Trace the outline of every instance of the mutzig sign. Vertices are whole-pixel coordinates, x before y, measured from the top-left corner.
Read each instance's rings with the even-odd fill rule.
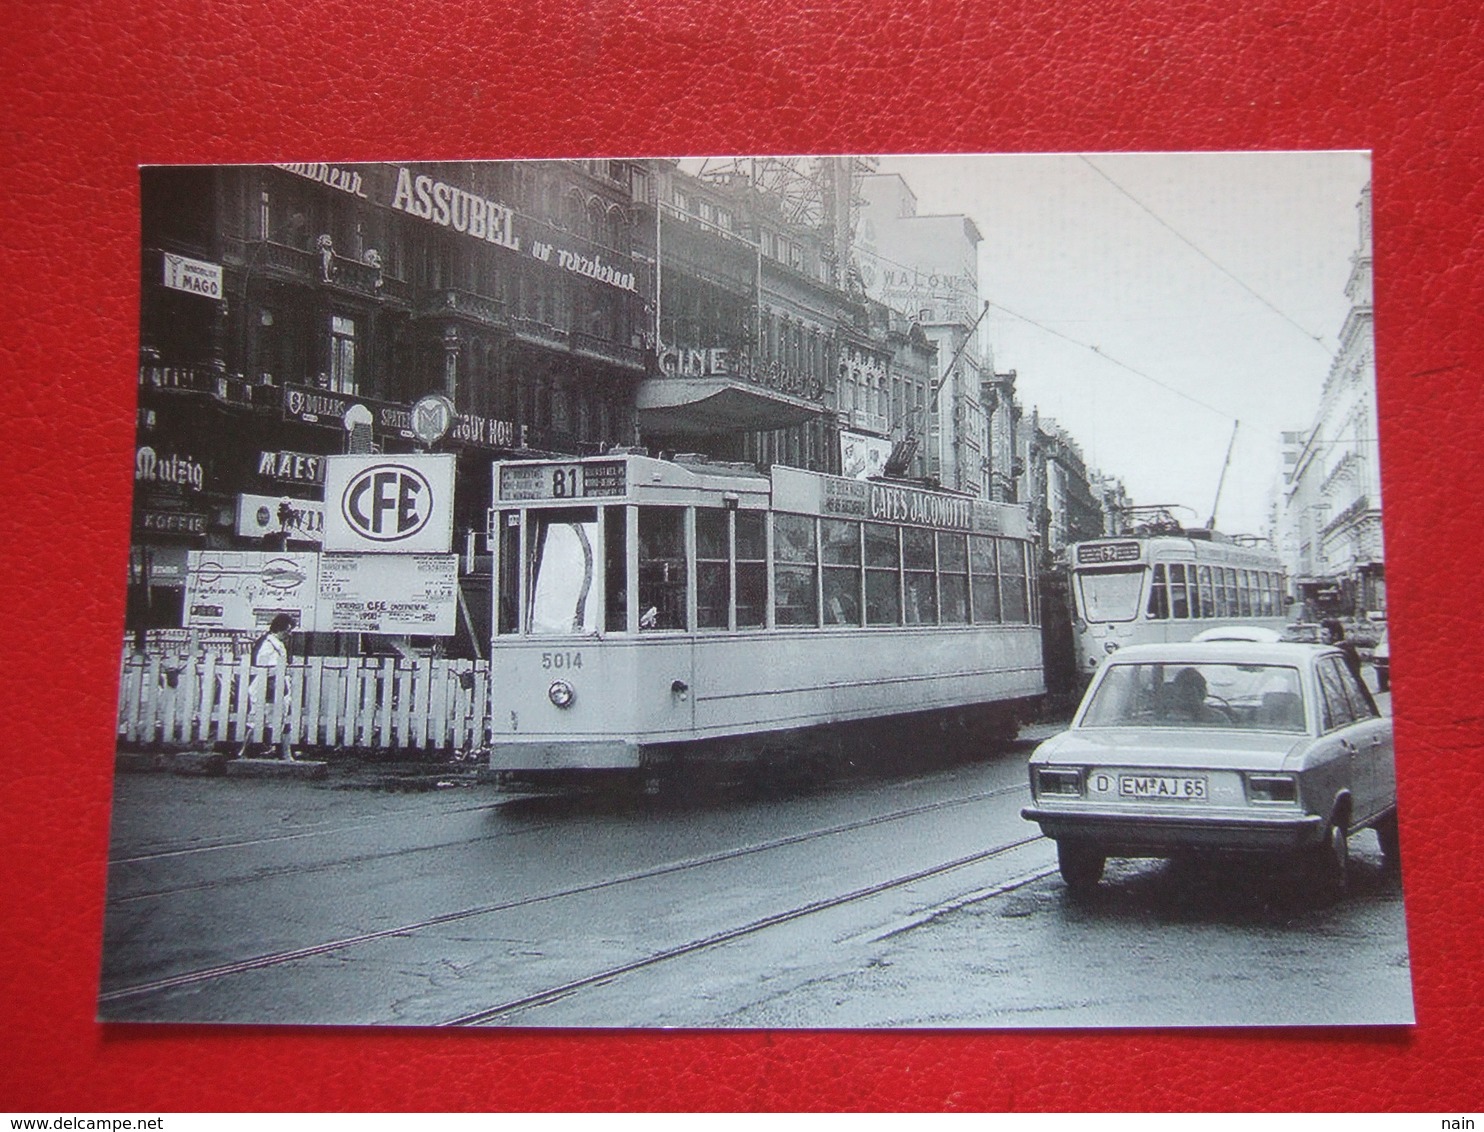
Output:
[[[389,553],[446,553],[451,549],[455,458],[452,454],[388,456],[336,456],[326,457],[324,547],[326,551]]]

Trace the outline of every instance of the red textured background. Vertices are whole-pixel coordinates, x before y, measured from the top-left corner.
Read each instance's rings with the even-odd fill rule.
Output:
[[[0,761],[0,1108],[64,1110],[675,1108],[908,1109],[1390,1109],[1479,1111],[1484,1091],[1483,752],[1480,741],[1480,480],[1484,62],[1476,9],[1460,0],[1232,0],[951,3],[865,0],[572,0],[265,4],[261,3],[7,3],[0,18],[0,250],[0,397],[4,397],[4,637]],[[1374,151],[1376,321],[1407,901],[1419,1021],[1414,1031],[976,1033],[463,1033],[99,1027],[94,1021],[129,504],[136,347],[138,163],[678,153],[1119,150],[1371,147]]]

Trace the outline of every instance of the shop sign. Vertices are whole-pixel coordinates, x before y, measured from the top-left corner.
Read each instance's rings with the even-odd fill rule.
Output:
[[[408,440],[416,438],[412,407],[400,404],[350,396],[299,385],[284,386],[284,417],[343,430],[346,413],[358,405],[371,412],[374,429],[381,435],[392,434]],[[527,446],[526,426],[505,420],[468,413],[456,413],[446,438],[458,444],[493,449],[511,449]]]
[[[184,547],[170,546],[147,546],[135,545],[130,547],[130,580],[132,584],[145,584],[178,587],[183,586],[186,578],[188,550]]]
[[[275,163],[275,167],[284,171],[363,199],[367,196],[364,190],[362,174],[358,171],[320,163]]]
[[[397,635],[410,634],[446,636],[454,635],[457,598],[457,555],[449,554],[386,555],[328,553],[320,556],[316,626],[319,631],[353,632]]]
[[[634,271],[626,271],[604,260],[601,254],[588,255],[541,241],[533,240],[531,244],[531,256],[546,263],[555,262],[561,269],[631,292],[637,292],[637,280]]]
[[[221,265],[164,252],[163,283],[169,288],[218,300],[223,297],[222,270]]]
[[[243,493],[238,496],[236,532],[238,536],[252,538],[282,534],[293,540],[318,543],[322,541],[324,525],[324,506],[320,502],[280,496],[274,497]]]
[[[415,175],[405,166],[398,169],[396,186],[391,207],[469,236],[518,251],[521,242],[513,232],[514,212],[509,206],[477,195],[426,175]]]
[[[207,532],[208,515],[200,512],[169,510],[147,510],[140,512],[139,530],[150,534],[203,535]]]
[[[175,453],[161,454],[151,446],[145,445],[136,449],[135,472],[136,483],[154,486],[170,486],[188,489],[196,494],[204,490],[205,469],[202,463],[188,454]]]
[[[355,455],[326,457],[324,546],[326,550],[389,553],[448,553],[452,538],[455,457],[450,454],[397,456]]]
[[[286,451],[261,451],[258,456],[257,474],[281,482],[304,484],[322,484],[324,480],[323,458],[318,455]]]
[[[289,613],[302,631],[314,627],[317,607],[319,556],[311,552],[212,551],[191,551],[188,556],[184,609],[184,627],[258,631],[278,613]]]

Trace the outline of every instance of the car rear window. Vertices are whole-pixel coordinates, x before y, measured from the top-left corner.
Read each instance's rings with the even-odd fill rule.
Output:
[[[1305,711],[1298,669],[1284,666],[1229,663],[1164,663],[1112,664],[1094,690],[1080,724],[1084,727],[1140,726],[1218,728],[1302,733],[1305,729]]]

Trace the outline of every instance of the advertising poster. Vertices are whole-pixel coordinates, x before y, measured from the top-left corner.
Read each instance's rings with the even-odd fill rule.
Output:
[[[288,613],[298,626],[309,627],[315,623],[319,555],[310,552],[192,551],[188,554],[185,593],[185,628],[200,628],[260,631],[279,613]]]
[[[324,527],[324,506],[321,502],[282,496],[266,496],[243,493],[238,496],[236,534],[246,538],[281,535],[295,541],[318,543],[322,540]]]
[[[454,634],[457,596],[457,555],[448,554],[382,555],[327,553],[320,557],[317,630],[399,635],[408,634],[447,636]]]

